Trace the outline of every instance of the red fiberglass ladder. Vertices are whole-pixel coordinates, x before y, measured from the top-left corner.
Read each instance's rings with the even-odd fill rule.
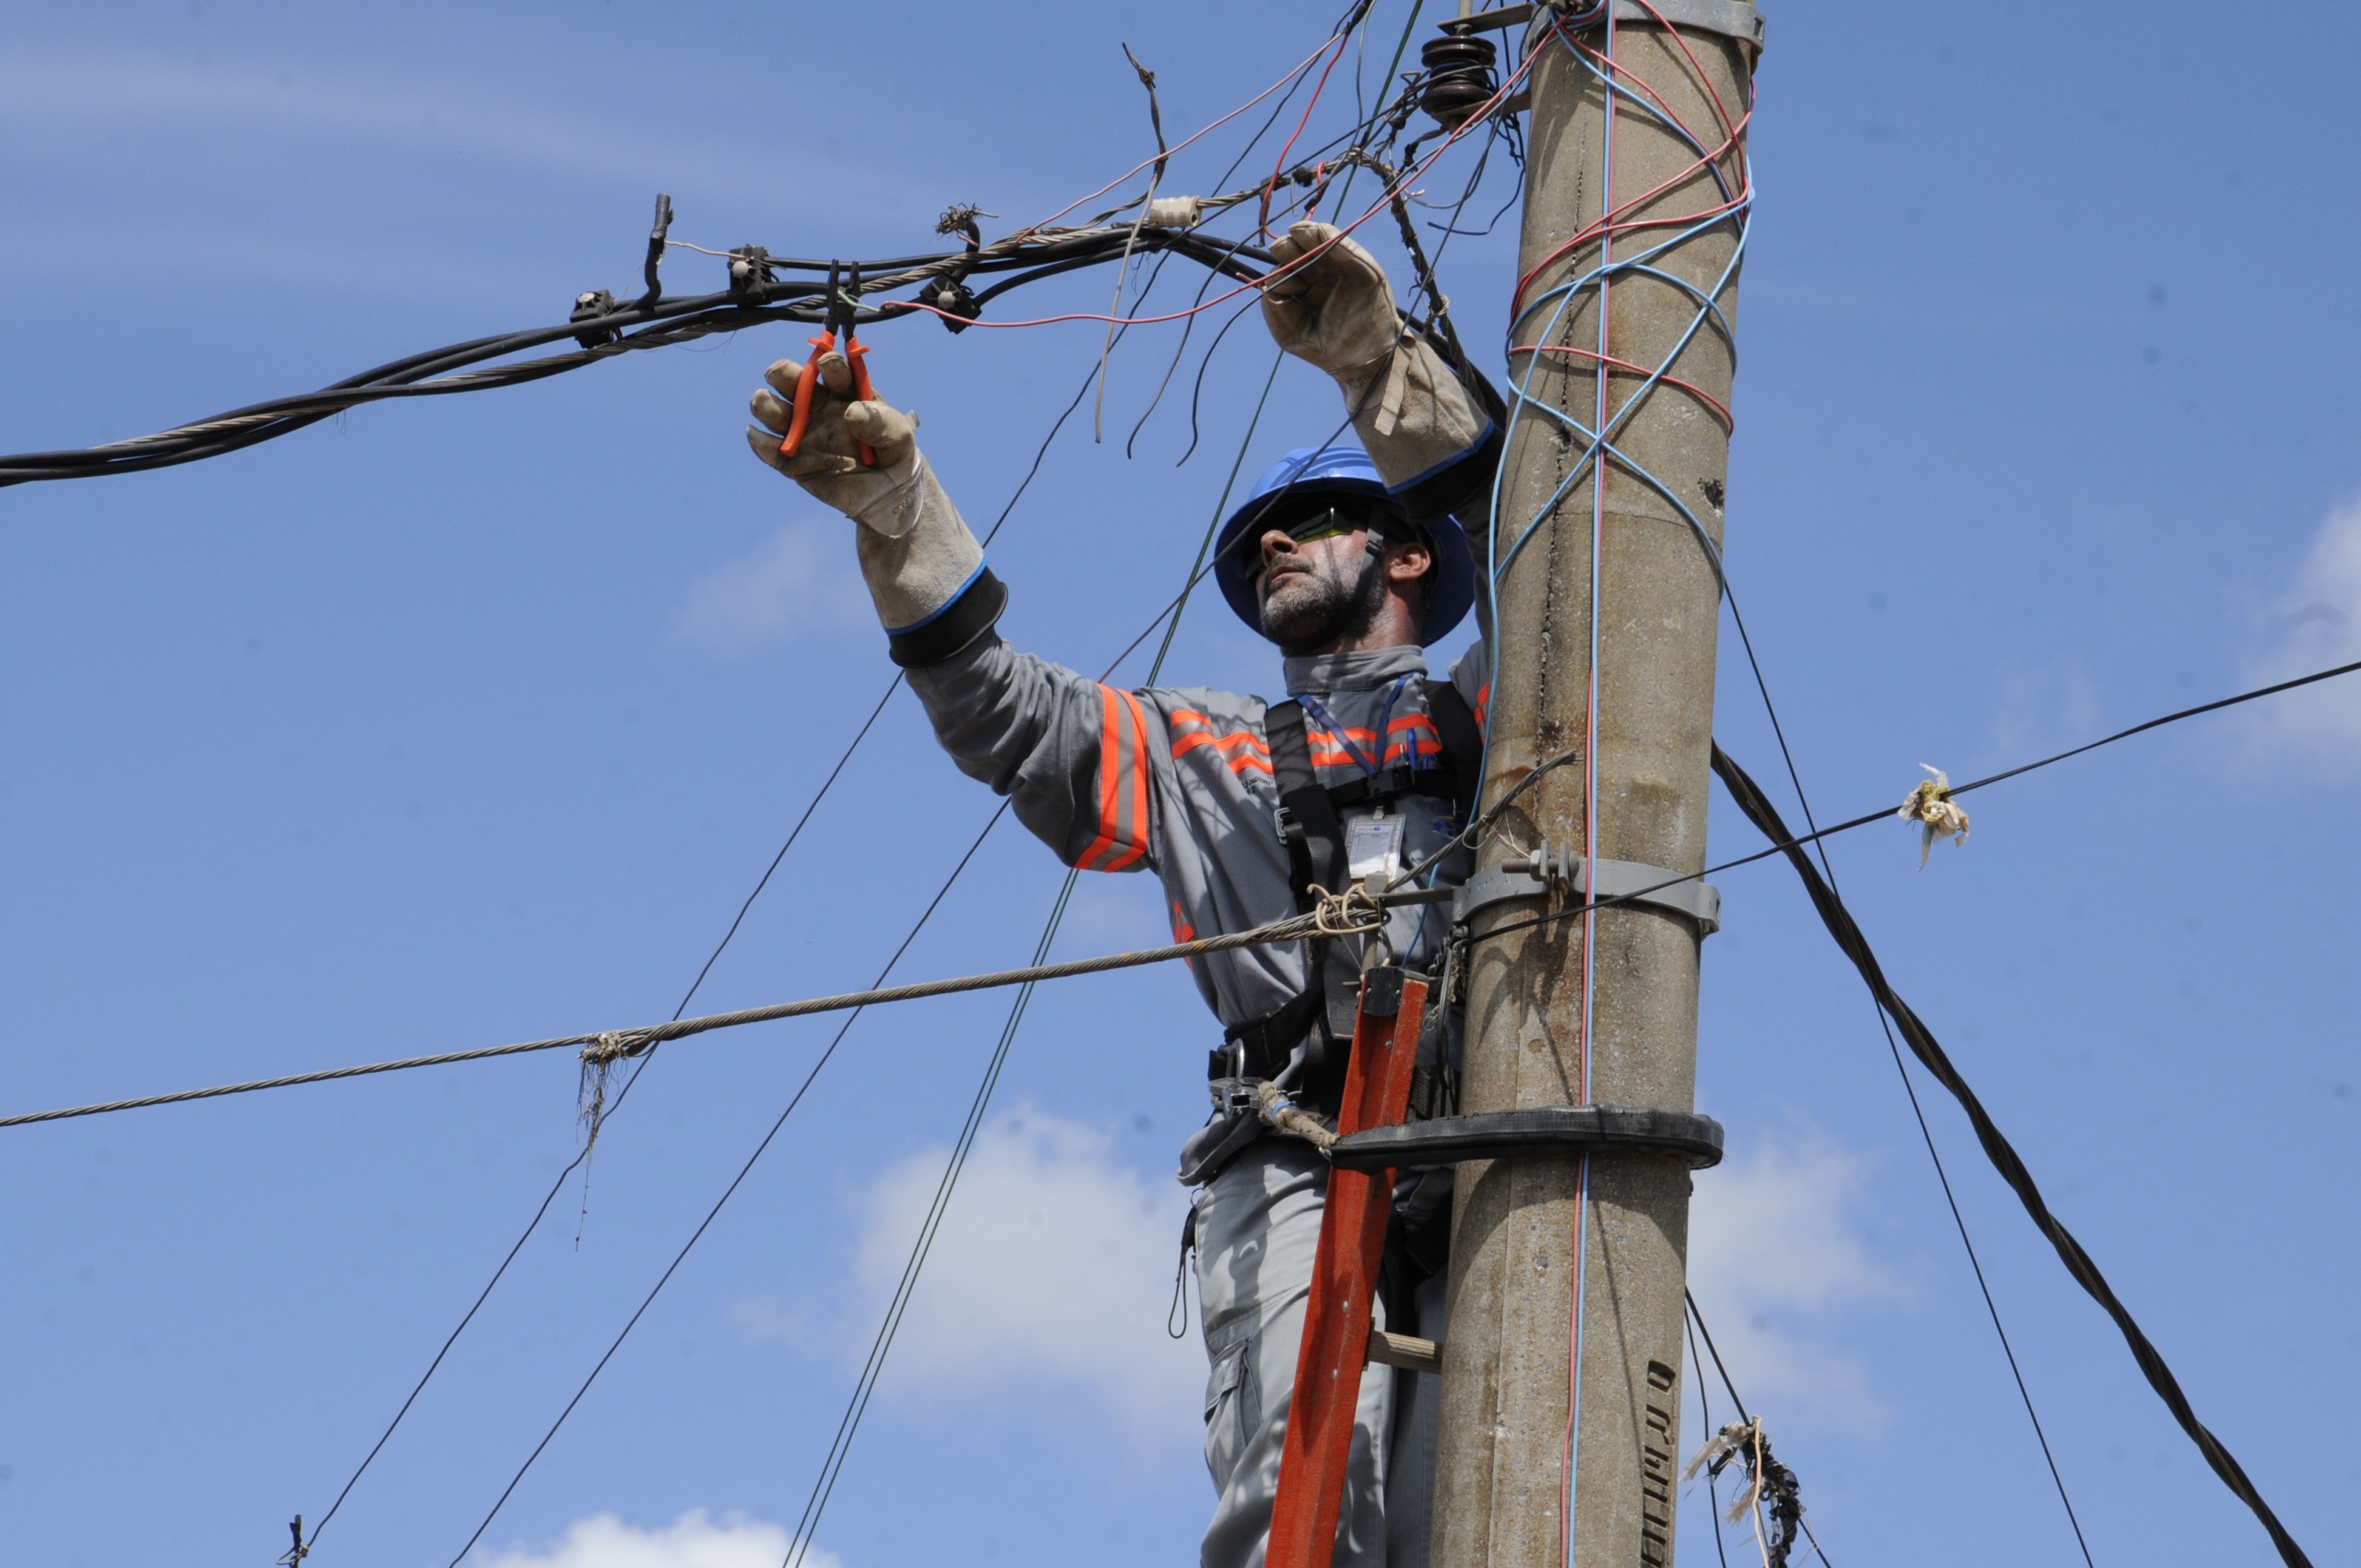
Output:
[[[1328,1568],[1335,1541],[1360,1385],[1372,1329],[1374,1295],[1392,1206],[1394,1170],[1366,1172],[1338,1169],[1329,1178],[1265,1559],[1266,1568]],[[1428,987],[1395,966],[1365,971],[1336,1128],[1339,1136],[1404,1121]]]

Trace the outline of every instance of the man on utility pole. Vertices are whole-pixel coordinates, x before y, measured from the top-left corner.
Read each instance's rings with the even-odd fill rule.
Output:
[[[896,659],[959,767],[1012,799],[1016,816],[1073,867],[1157,873],[1179,939],[1241,931],[1298,913],[1373,874],[1387,878],[1434,855],[1461,831],[1480,773],[1487,658],[1482,643],[1434,682],[1421,654],[1476,607],[1478,565],[1456,513],[1480,521],[1498,466],[1499,425],[1431,340],[1402,314],[1374,257],[1329,225],[1302,222],[1273,245],[1264,316],[1279,346],[1335,376],[1361,447],[1335,445],[1287,453],[1219,532],[1213,573],[1228,604],[1284,653],[1285,702],[1196,688],[1116,688],[1010,647],[994,628],[1008,596],[919,451],[909,418],[868,396],[864,376],[827,339],[811,367],[780,362],[753,400],[754,454],[855,521],[858,553]],[[1344,1093],[1360,987],[1364,939],[1340,935],[1205,956],[1192,969],[1221,1032],[1208,1031],[1214,1115],[1182,1150],[1181,1179],[1200,1188],[1192,1215],[1209,1374],[1205,1452],[1219,1500],[1200,1552],[1204,1568],[1258,1568],[1264,1559],[1329,1174],[1319,1147]],[[1360,1381],[1334,1559],[1337,1568],[1424,1568],[1434,1408],[1432,1374],[1378,1372]],[[1431,1337],[1441,1331],[1440,1255],[1450,1170],[1396,1189],[1407,1244],[1380,1319]],[[1446,925],[1426,906],[1395,909],[1382,934],[1395,963],[1423,970],[1436,963]],[[1410,1098],[1428,1115],[1445,1108],[1454,1039],[1425,1039]],[[1449,886],[1467,858],[1446,856],[1436,880]]]
[[[1612,0],[1587,13],[1540,10],[1534,30],[1526,196],[1510,375],[1525,395],[1510,424],[1495,546],[1501,659],[1490,707],[1486,802],[1569,750],[1578,758],[1534,783],[1478,851],[1479,871],[1534,855],[1576,873],[1472,909],[1463,1110],[1471,1113],[1594,1103],[1689,1112],[1693,1096],[1699,945],[1708,922],[1666,900],[1580,912],[1584,902],[1703,870],[1737,270],[1750,199],[1743,139],[1760,21],[1748,0]],[[1432,1555],[1453,1568],[1640,1568],[1671,1562],[1690,1170],[1680,1158],[1643,1144],[1465,1164],[1456,1183]],[[1567,917],[1486,939],[1490,930],[1571,909]]]

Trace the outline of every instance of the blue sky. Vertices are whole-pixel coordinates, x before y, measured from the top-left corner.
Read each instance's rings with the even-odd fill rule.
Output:
[[[11,1111],[665,1016],[891,672],[850,567],[848,529],[746,457],[737,432],[762,366],[801,339],[774,328],[467,398],[364,410],[246,454],[146,476],[11,490],[0,503],[0,1107]],[[2005,1],[1979,8],[1774,5],[1753,147],[1762,196],[1742,296],[1727,560],[1806,782],[1824,819],[1900,800],[1928,762],[1964,778],[2361,647],[2361,485],[2343,113],[2361,19],[2328,5],[2066,11]],[[825,255],[923,249],[943,205],[973,199],[1009,222],[1055,210],[1151,150],[1122,42],[1158,71],[1167,127],[1193,129],[1265,86],[1325,30],[1323,9],[1034,6],[1003,15],[739,6],[274,6],[203,3],[19,6],[0,76],[1,444],[15,451],[112,439],[337,378],[404,351],[560,318],[579,290],[632,284],[654,192],[672,194],[681,239]],[[2339,1416],[2361,1383],[2356,1291],[2353,784],[2361,772],[2361,689],[2328,690],[2173,730],[1974,797],[1975,836],[1920,872],[1906,827],[1857,833],[1833,850],[1862,925],[2224,1438],[2323,1562],[2361,1476]],[[326,1507],[577,1145],[573,1066],[555,1053],[0,1134],[0,1539],[25,1563],[261,1562]],[[818,1541],[840,1563],[1190,1562],[1210,1495],[1195,1448],[1201,1355],[1162,1333],[1206,1023],[1177,969],[1075,981],[1040,994]],[[1699,1103],[1728,1127],[1731,1159],[1698,1183],[1699,1289],[1838,1562],[2077,1560],[1865,998],[1782,868],[1733,872],[1705,967]],[[729,1568],[777,1560],[1007,1006],[985,996],[868,1016],[483,1538],[501,1568]],[[808,1071],[835,1026],[806,1020],[668,1050],[330,1529],[317,1564],[445,1562]],[[1143,330],[1111,362],[1105,443],[1077,415],[994,548],[1014,639],[1096,672],[1172,593],[1243,442],[1249,472],[1336,421],[1325,380],[1289,365],[1244,442],[1271,350],[1248,320],[1212,363],[1194,457],[1176,394],[1123,455],[1177,334]],[[1984,1165],[1952,1108],[1929,1115],[2097,1560],[2259,1560],[2266,1550]],[[992,810],[896,699],[697,999],[724,1008],[866,983]],[[952,335],[915,322],[873,333],[880,391],[922,410],[928,452],[972,520],[994,517],[1099,350],[1094,327]],[[1007,826],[991,836],[898,972],[943,975],[1024,960],[1060,880],[1048,852]],[[1496,361],[1516,218],[1442,258],[1461,328]],[[1172,677],[1266,690],[1270,654],[1210,601],[1182,622]],[[1153,885],[1099,877],[1078,893],[1061,953],[1156,940]],[[1727,627],[1717,732],[1766,784],[1776,756]],[[1093,272],[1009,305],[1101,309],[1112,280]],[[1407,13],[1388,0],[1372,17],[1371,91]],[[718,287],[720,263],[676,255],[673,288]],[[1173,183],[1212,182],[1235,145],[1215,140]],[[1702,1506],[1689,1509],[1682,1554],[1711,1560]],[[1314,127],[1347,123],[1342,68]],[[1512,194],[1497,159],[1476,222]],[[1717,856],[1755,842],[1723,811]]]

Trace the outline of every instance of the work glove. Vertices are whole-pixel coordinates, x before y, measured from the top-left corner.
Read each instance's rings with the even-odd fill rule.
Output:
[[[1384,270],[1370,251],[1329,223],[1298,222],[1270,248],[1281,267],[1263,290],[1263,316],[1278,347],[1332,374],[1343,392],[1358,435],[1390,490],[1400,492],[1468,453],[1483,441],[1490,424],[1457,375],[1425,338],[1406,331]],[[1305,255],[1312,258],[1289,270],[1285,265]]]
[[[791,359],[774,362],[750,403],[756,424],[746,429],[748,442],[758,458],[798,482],[808,494],[855,520],[859,560],[882,623],[891,635],[908,630],[931,617],[976,578],[984,558],[979,545],[940,485],[915,442],[916,418],[879,401],[851,401],[851,366],[834,350],[822,354],[805,434],[795,457],[783,457],[778,450],[792,416],[791,399],[802,367]],[[876,455],[876,467],[863,467],[857,455],[862,442]]]

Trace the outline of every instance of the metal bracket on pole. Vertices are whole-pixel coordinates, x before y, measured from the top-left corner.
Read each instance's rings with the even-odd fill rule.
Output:
[[[1441,1118],[1371,1128],[1339,1138],[1327,1153],[1335,1169],[1348,1170],[1373,1170],[1532,1156],[1559,1156],[1604,1150],[1673,1155],[1695,1170],[1717,1165],[1723,1157],[1723,1128],[1714,1118],[1689,1112],[1603,1104],[1534,1108]]]
[[[1651,0],[1645,7],[1637,0],[1615,0],[1613,16],[1618,22],[1651,22],[1660,18],[1667,23],[1736,38],[1759,52],[1763,45],[1764,23],[1762,14],[1750,0]],[[1515,4],[1477,11],[1444,21],[1444,30],[1456,34],[1504,30],[1528,23],[1538,10],[1590,8]]]
[[[1735,38],[1759,53],[1763,45],[1764,21],[1762,14],[1750,0],[1649,0],[1645,6],[1637,0],[1615,0],[1614,16],[1617,21],[1651,22],[1660,18],[1667,23]]]
[[[1601,859],[1587,864],[1595,873],[1596,888],[1586,886],[1586,864],[1579,851],[1570,847],[1545,847],[1527,860],[1480,869],[1464,883],[1453,905],[1453,922],[1464,922],[1479,910],[1503,901],[1540,897],[1558,886],[1590,901],[1624,900],[1631,906],[1654,908],[1684,917],[1696,924],[1701,937],[1719,930],[1719,894],[1715,888],[1698,878],[1639,862]]]

